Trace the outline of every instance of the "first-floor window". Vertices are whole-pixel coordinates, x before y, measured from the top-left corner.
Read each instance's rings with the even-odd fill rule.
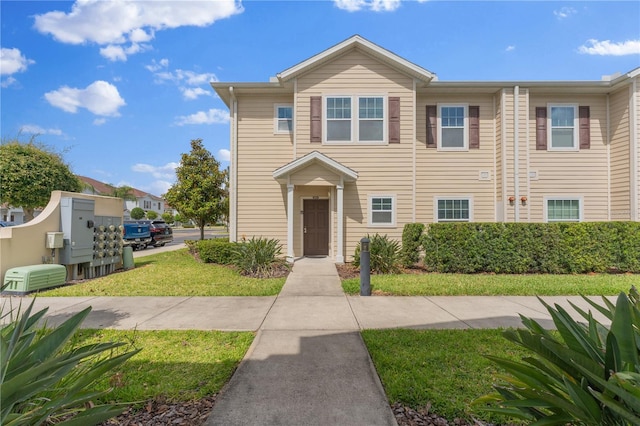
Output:
[[[393,225],[394,221],[394,197],[390,196],[372,196],[370,199],[370,225]]]
[[[466,198],[459,199],[437,199],[437,218],[439,222],[452,221],[470,221],[470,200]]]
[[[572,221],[576,222],[581,220],[581,208],[579,199],[547,199],[547,222],[563,222]]]

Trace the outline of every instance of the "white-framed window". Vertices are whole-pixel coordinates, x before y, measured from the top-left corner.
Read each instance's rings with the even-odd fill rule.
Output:
[[[276,104],[274,107],[274,133],[278,134],[281,133],[291,133],[293,129],[293,106],[288,104]]]
[[[325,142],[331,142],[345,143],[352,142],[381,143],[386,141],[386,97],[378,95],[369,95],[347,96],[338,95],[334,96],[325,96],[324,101],[325,116],[324,127]]]
[[[548,147],[549,150],[577,150],[579,146],[578,106],[575,104],[548,104],[548,138],[549,142]]]
[[[395,226],[395,195],[369,195],[369,226]]]
[[[469,145],[468,140],[469,131],[468,126],[468,105],[464,104],[438,104],[438,149],[443,150],[468,150]]]
[[[545,222],[578,222],[582,221],[583,215],[583,202],[582,197],[545,197]]]
[[[472,201],[471,197],[465,197],[453,196],[451,197],[436,197],[435,202],[435,215],[434,215],[438,222],[468,222],[472,220]]]
[[[143,202],[144,209],[151,209],[151,201],[145,200]]]

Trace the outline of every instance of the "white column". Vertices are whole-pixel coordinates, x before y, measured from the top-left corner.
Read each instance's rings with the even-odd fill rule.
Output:
[[[343,245],[344,239],[344,227],[343,194],[343,183],[342,178],[340,184],[336,186],[337,192],[337,242],[336,263],[344,263],[344,249]]]
[[[287,262],[292,263],[294,262],[294,252],[293,248],[294,234],[294,184],[287,184],[287,231]]]

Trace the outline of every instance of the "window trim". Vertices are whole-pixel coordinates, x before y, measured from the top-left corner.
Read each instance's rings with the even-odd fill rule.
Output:
[[[389,117],[388,94],[374,93],[360,93],[356,94],[326,94],[322,96],[322,143],[332,145],[354,144],[365,145],[387,145],[389,142],[388,128],[389,124]],[[327,140],[328,133],[327,128],[328,121],[327,112],[327,98],[351,98],[351,117],[350,121],[351,127],[351,131],[350,140],[340,141]],[[382,98],[383,117],[382,120],[383,133],[382,140],[376,141],[361,141],[359,138],[359,126],[360,122],[359,113],[359,102],[360,98]]]
[[[368,215],[368,227],[385,228],[391,228],[396,227],[396,211],[397,213],[396,194],[369,194],[368,197],[368,203],[367,207]],[[391,223],[373,223],[373,213],[372,202],[374,198],[386,198],[391,199],[392,204],[391,215]]]
[[[579,132],[579,105],[576,103],[547,103],[547,136],[548,142],[547,147],[547,151],[579,151],[580,147]],[[569,107],[573,108],[573,147],[553,147],[553,142],[552,107]]]
[[[544,196],[543,199],[544,223],[559,223],[580,222],[584,222],[584,201],[583,196],[573,195],[561,195],[557,196]],[[578,201],[579,205],[579,216],[578,220],[569,220],[549,219],[548,214],[548,201]]]
[[[445,223],[474,222],[473,212],[474,214],[474,203],[472,195],[446,195],[444,196],[434,196],[433,211],[434,209],[433,216],[434,222],[441,223]],[[469,216],[468,220],[444,219],[440,219],[438,213],[438,202],[447,200],[464,200],[468,201],[469,205]]]
[[[437,125],[437,151],[469,151],[469,103],[437,103],[437,111],[436,115]],[[443,131],[442,120],[442,109],[447,107],[462,107],[464,110],[463,139],[463,147],[443,147],[442,144],[443,139],[442,135]]]
[[[274,131],[273,129],[274,134],[289,134],[293,133],[294,127],[294,115],[293,104],[279,103],[274,105]],[[280,108],[291,108],[292,115],[291,122],[291,130],[283,131],[285,130],[279,130],[279,124],[280,120],[285,120],[280,118],[278,113]]]

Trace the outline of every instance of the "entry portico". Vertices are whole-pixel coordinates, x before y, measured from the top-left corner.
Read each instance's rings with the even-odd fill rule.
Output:
[[[337,263],[344,263],[344,185],[357,181],[358,173],[348,167],[317,151],[313,151],[275,170],[272,177],[282,185],[286,185],[287,231],[287,260],[292,263],[296,256],[313,255],[329,255],[331,247]],[[296,206],[300,206],[301,220],[295,215]],[[335,221],[331,220],[332,211],[335,211]]]

